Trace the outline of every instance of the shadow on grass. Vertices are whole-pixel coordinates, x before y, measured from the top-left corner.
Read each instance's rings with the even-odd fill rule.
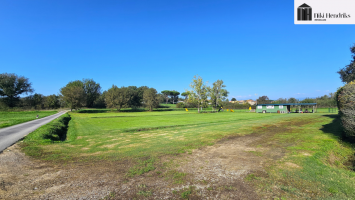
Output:
[[[76,112],[78,113],[105,113],[109,111],[109,110],[98,109],[95,109],[91,110],[80,110]]]
[[[54,142],[55,141],[65,141],[67,137],[68,126],[69,122],[71,119],[70,115],[59,118],[59,120],[51,123],[47,126],[47,133],[44,135],[43,136],[44,139],[49,139]]]
[[[343,143],[348,145],[351,146],[355,147],[355,139],[353,138],[346,137],[343,131],[341,124],[340,116],[338,115],[324,115],[322,116],[328,117],[333,119],[333,121],[331,123],[323,125],[323,128],[319,129],[321,130],[325,133],[330,134],[332,135]],[[355,153],[349,160],[347,166],[352,165],[350,166],[354,171],[355,169]]]
[[[136,112],[145,112],[149,111],[143,108],[137,108],[135,109],[123,109],[119,111],[115,110],[103,109],[83,110],[75,111],[78,113],[113,113]],[[166,108],[158,108],[153,110],[154,111],[173,111],[178,109]],[[181,108],[180,110],[182,110]]]
[[[354,144],[355,142],[354,138],[352,138],[346,137],[342,129],[340,117],[339,115],[324,115],[322,116],[328,117],[333,119],[333,121],[331,123],[323,125],[323,128],[319,129],[321,130],[325,133],[329,133],[333,135],[338,138],[344,142],[351,144]]]

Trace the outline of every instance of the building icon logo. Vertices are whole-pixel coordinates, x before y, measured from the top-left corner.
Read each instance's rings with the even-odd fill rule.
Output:
[[[298,7],[297,12],[297,20],[300,21],[312,21],[312,8],[308,5],[304,3],[303,5],[302,3],[302,5]]]

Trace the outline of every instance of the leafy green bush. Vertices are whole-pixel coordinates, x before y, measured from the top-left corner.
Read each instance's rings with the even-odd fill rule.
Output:
[[[176,104],[176,108],[185,108],[185,104],[182,102],[180,102]]]
[[[48,125],[47,130],[47,131],[43,136],[44,139],[51,139],[52,141],[56,141],[60,140],[62,141],[66,139],[66,136],[68,124],[71,118],[70,117],[68,114],[64,114],[63,116],[59,117],[57,121],[54,121]]]
[[[252,109],[255,109],[256,106],[254,104],[253,106],[247,103],[248,104],[239,104],[238,102],[236,103],[224,102],[223,106],[222,104],[224,110],[225,109],[249,109],[249,107],[252,107]]]
[[[341,123],[346,137],[353,138],[355,138],[355,82],[350,82],[350,83],[344,86],[338,90],[337,95],[337,100],[339,112],[339,114],[341,118]]]

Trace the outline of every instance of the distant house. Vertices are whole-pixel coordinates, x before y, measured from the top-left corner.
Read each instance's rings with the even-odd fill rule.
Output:
[[[248,102],[246,103],[249,103],[251,105],[255,105],[256,103],[256,101],[250,99],[246,101]]]
[[[232,103],[246,104],[247,103],[251,105],[255,105],[256,103],[256,101],[250,99],[248,100],[231,101],[228,101]]]

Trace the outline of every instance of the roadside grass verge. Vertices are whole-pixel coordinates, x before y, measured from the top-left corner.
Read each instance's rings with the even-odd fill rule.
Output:
[[[69,114],[65,113],[67,114],[62,115],[49,123],[42,126],[33,132],[26,136],[21,144],[21,146],[26,155],[32,156],[35,157],[43,157],[44,152],[42,147],[53,144],[54,143],[58,143],[66,140],[66,136],[68,127],[68,124],[71,118]]]
[[[293,199],[297,198],[304,199],[312,198],[317,199],[355,199],[355,189],[354,191],[355,182],[354,161],[355,145],[342,140],[342,134],[338,115],[325,115],[318,119],[316,123],[312,123],[301,127],[295,126],[289,126],[292,130],[291,132],[278,134],[271,139],[278,144],[284,144],[292,141],[296,144],[288,147],[286,156],[281,160],[271,164],[266,168],[267,176],[258,173],[250,174],[246,177],[246,181],[252,182],[258,189],[260,195],[288,199]]]
[[[2,128],[18,124],[22,123],[36,119],[36,117],[38,114],[40,119],[41,118],[51,115],[58,113],[56,112],[58,111],[19,111],[17,112],[0,112],[0,128]]]

